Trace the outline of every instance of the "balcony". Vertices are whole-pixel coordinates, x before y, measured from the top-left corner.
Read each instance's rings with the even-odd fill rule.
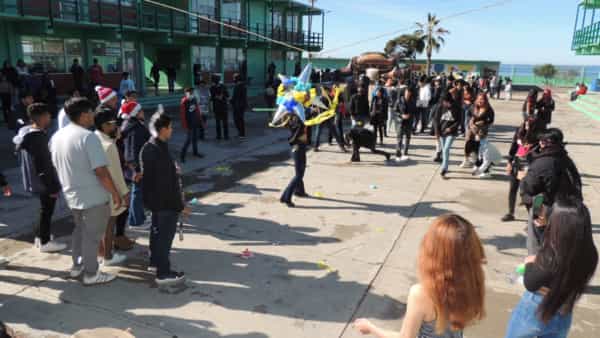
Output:
[[[600,8],[600,1],[596,0],[585,0],[580,3],[577,8],[577,13],[571,49],[576,52],[577,55],[600,55],[600,12],[596,16],[596,10]]]
[[[321,33],[301,31],[290,31],[280,27],[273,27],[269,25],[257,23],[248,29],[248,30],[255,33],[260,34],[269,38],[287,43],[310,51],[321,50],[323,47],[323,36]],[[249,40],[262,42],[267,40],[253,35],[249,35]]]

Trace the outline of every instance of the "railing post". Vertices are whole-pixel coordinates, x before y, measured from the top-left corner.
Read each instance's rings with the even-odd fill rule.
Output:
[[[53,22],[54,18],[53,11],[53,5],[52,0],[48,0],[48,16],[49,14],[50,27],[53,27]]]
[[[24,5],[24,0],[18,0],[19,2],[19,9],[21,16],[25,16]]]
[[[174,30],[174,12],[173,10],[169,10],[170,16],[170,24],[171,36],[173,36]]]
[[[76,22],[79,22],[80,20],[80,5],[79,0],[75,0],[75,18]]]
[[[155,4],[154,6],[154,18],[155,28],[158,32],[159,29],[158,20],[158,8]]]
[[[122,6],[122,0],[118,0],[118,4],[119,20],[119,25],[122,33],[123,29],[123,23]]]
[[[98,12],[98,21],[99,25],[102,25],[102,10],[101,1],[103,0],[97,0]]]

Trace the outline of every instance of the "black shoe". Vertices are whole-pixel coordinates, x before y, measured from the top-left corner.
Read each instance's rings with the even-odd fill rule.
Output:
[[[433,161],[439,163],[443,162],[442,161],[442,158],[441,153],[437,153],[436,156]]]
[[[502,223],[503,222],[507,222],[514,221],[515,219],[514,215],[509,213],[505,215],[501,218]]]
[[[390,161],[391,157],[391,155],[389,154],[384,155],[386,156],[386,161]]]
[[[181,163],[185,163],[185,158],[183,155],[180,159]]]
[[[185,276],[184,272],[179,272],[171,271],[171,272],[164,276],[156,277],[155,282],[160,286],[177,284],[181,283],[185,281]]]
[[[295,206],[295,204],[293,202],[289,201],[285,201],[281,200],[281,203],[286,204],[288,208],[294,208]]]
[[[194,156],[200,158],[204,158],[204,154],[200,153],[195,153]]]
[[[448,179],[447,175],[446,177],[448,171],[446,170],[442,170],[440,174],[440,176],[444,179]]]
[[[305,192],[303,193],[295,193],[294,195],[298,197],[304,198],[308,198],[311,196]]]

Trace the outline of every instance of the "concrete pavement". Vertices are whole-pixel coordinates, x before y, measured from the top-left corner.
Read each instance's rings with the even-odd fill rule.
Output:
[[[461,159],[463,139],[455,141],[449,181],[441,180],[437,164],[429,160],[435,148],[429,136],[414,136],[410,162],[387,166],[380,156],[364,154],[360,164],[348,164],[350,155],[339,153],[336,146],[324,146],[319,153],[309,152],[305,182],[308,192],[322,198],[296,199],[297,209],[284,208],[278,201],[280,192],[293,174],[293,168],[287,160],[286,131],[264,130],[258,117],[247,141],[234,147],[217,144],[206,145],[207,158],[186,164],[186,191],[201,198],[186,226],[185,240],[174,242],[172,262],[189,276],[186,285],[179,288],[156,289],[151,274],[144,272],[147,232],[133,232],[139,243],[125,267],[110,269],[121,277],[111,285],[87,288],[65,278],[70,262],[69,253],[46,255],[38,254],[21,238],[0,241],[0,253],[11,254],[10,266],[0,272],[0,318],[20,330],[35,336],[65,337],[80,329],[104,326],[132,329],[136,337],[225,337],[229,338],[298,337],[359,337],[348,324],[356,317],[367,317],[390,329],[399,329],[409,287],[416,281],[415,264],[419,243],[432,219],[445,212],[458,212],[476,225],[487,254],[487,318],[465,332],[467,337],[502,337],[512,308],[516,305],[524,287],[514,283],[513,271],[526,254],[523,209],[518,212],[519,222],[502,223],[498,220],[506,211],[508,184],[500,167],[496,168],[492,179],[479,180],[457,166]],[[569,150],[583,174],[585,198],[592,212],[596,242],[600,236],[600,217],[594,211],[600,207],[600,160],[597,156],[599,124],[570,109],[564,99],[559,101],[554,123],[566,132]],[[600,335],[600,277],[595,276],[589,290],[577,307],[570,337],[590,338]],[[497,113],[497,123],[492,132],[493,142],[505,154],[520,116],[521,101],[491,101]],[[238,256],[246,248],[255,254],[247,261]],[[31,221],[31,209],[14,218]],[[392,152],[394,139],[386,139],[386,148]]]

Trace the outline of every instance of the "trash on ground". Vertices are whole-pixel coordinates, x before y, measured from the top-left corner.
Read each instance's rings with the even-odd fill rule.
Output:
[[[249,259],[254,257],[254,254],[249,251],[249,249],[245,249],[239,256],[240,258],[245,259]]]
[[[317,198],[323,198],[323,194],[322,193],[317,191],[317,192],[314,193],[314,196]]]
[[[378,186],[373,184],[371,186],[370,184],[370,189],[374,190],[378,189]]]

